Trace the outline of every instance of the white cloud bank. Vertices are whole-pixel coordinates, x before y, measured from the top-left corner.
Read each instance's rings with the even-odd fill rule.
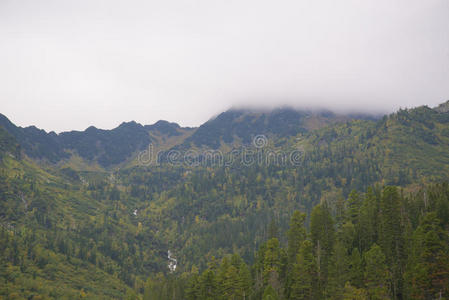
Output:
[[[92,124],[101,128],[111,128],[126,120],[134,120],[146,124],[165,119],[187,125],[198,125],[216,113],[236,105],[274,106],[287,104],[299,107],[324,107],[336,110],[385,111],[425,104],[432,106],[449,99],[449,0],[316,0],[302,1],[228,0],[106,1],[94,0],[66,1],[56,0],[24,1],[2,0],[0,4],[0,111],[21,126],[34,124],[47,130],[83,129]]]

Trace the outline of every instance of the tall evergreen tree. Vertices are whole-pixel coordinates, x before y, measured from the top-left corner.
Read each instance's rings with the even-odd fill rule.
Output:
[[[272,218],[269,224],[268,229],[268,239],[277,238],[279,238],[279,230],[278,225],[275,219],[273,218]]]
[[[318,299],[319,293],[317,283],[318,278],[316,261],[313,254],[313,247],[311,241],[305,240],[301,245],[299,252],[297,256],[297,260],[293,268],[292,277],[291,291],[288,299]]]
[[[194,266],[193,265],[187,285],[186,291],[186,295],[188,300],[193,300],[199,298],[199,274],[198,269]],[[150,293],[150,292],[151,291],[147,292]],[[146,294],[146,289],[145,292]]]
[[[287,267],[286,290],[286,296],[288,297],[292,280],[293,274],[293,266],[296,262],[296,261],[300,246],[306,237],[306,230],[304,226],[306,215],[296,210],[291,217],[290,224],[287,236],[288,236],[287,259]]]
[[[262,300],[278,300],[280,299],[275,289],[270,285],[268,285],[265,289],[262,298]]]
[[[367,291],[371,300],[377,300],[388,299],[389,294],[388,287],[388,269],[386,265],[385,255],[384,255],[379,245],[373,244],[370,250],[364,254],[365,266],[364,281]]]
[[[352,190],[348,197],[347,202],[347,210],[346,217],[347,215],[347,220],[353,223],[354,225],[357,224],[358,220],[359,211],[361,206],[361,197],[359,193],[355,190]]]
[[[351,254],[349,262],[349,275],[350,281],[352,286],[358,287],[362,287],[363,285],[363,272],[362,261],[360,253],[358,249],[354,248],[351,253]]]
[[[273,238],[267,241],[266,249],[264,254],[263,269],[263,274],[265,285],[271,285],[276,291],[277,295],[281,296],[283,291],[282,290],[282,285],[280,280],[280,276],[282,267],[281,263],[282,261],[282,256],[280,247],[279,242],[277,238]]]
[[[437,217],[436,212],[429,212],[423,219],[413,235],[411,254],[409,258],[406,276],[409,293],[409,297],[415,299],[444,299],[449,297],[449,240],[448,235],[441,226],[441,222]]]
[[[251,294],[252,280],[250,271],[247,265],[242,261],[242,262],[239,269],[239,274],[241,285],[242,295],[244,296],[241,298],[245,300],[250,298]]]
[[[320,294],[324,294],[324,289],[327,283],[328,271],[328,266],[333,250],[335,235],[334,223],[328,207],[326,203],[318,205],[312,210],[311,217],[311,237],[317,264],[318,283],[319,285],[318,290]]]
[[[406,256],[405,247],[405,242],[403,234],[403,218],[401,210],[401,201],[400,196],[396,187],[389,186],[383,189],[380,205],[379,218],[379,237],[382,250],[386,257],[386,262],[390,269],[391,277],[391,291],[394,298],[402,298],[402,293],[404,265]]]
[[[218,293],[218,288],[216,278],[216,276],[213,270],[209,269],[206,269],[201,275],[199,279],[198,286],[198,298],[196,299],[214,299],[214,298]]]
[[[337,238],[334,248],[333,254],[331,258],[329,269],[329,273],[328,284],[326,288],[325,294],[326,298],[341,299],[344,289],[345,283],[349,281],[350,278],[349,273],[350,263],[350,259],[348,254],[348,250],[339,238],[338,240]]]
[[[361,252],[367,251],[376,240],[377,239],[378,207],[378,203],[377,198],[371,186],[367,191],[362,202],[359,212],[357,225],[356,226],[357,246]]]
[[[295,211],[292,216],[290,221],[289,228],[287,236],[288,236],[288,248],[287,252],[288,258],[288,263],[292,265],[295,261],[300,247],[302,243],[306,237],[306,230],[304,224],[306,218],[305,214],[299,211]]]

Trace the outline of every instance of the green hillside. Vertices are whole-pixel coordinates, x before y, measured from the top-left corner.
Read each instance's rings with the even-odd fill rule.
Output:
[[[449,113],[443,109],[418,108],[399,111],[377,120],[347,118],[291,131],[292,120],[285,129],[282,123],[268,126],[266,145],[259,147],[250,143],[252,137],[260,133],[252,129],[226,143],[227,139],[219,138],[225,160],[237,152],[237,158],[229,165],[204,163],[204,154],[196,143],[206,136],[196,129],[184,129],[172,124],[160,123],[151,129],[134,123],[112,133],[79,134],[72,147],[82,162],[76,167],[97,163],[93,169],[74,168],[74,159],[63,162],[37,159],[26,150],[35,137],[28,130],[26,142],[9,127],[0,127],[0,297],[7,299],[53,299],[85,297],[92,299],[126,298],[167,299],[216,299],[224,295],[225,299],[260,299],[272,295],[285,299],[300,299],[290,293],[314,292],[312,298],[358,299],[343,295],[354,293],[377,299],[388,296],[409,299],[434,297],[447,278],[446,269],[441,270],[440,283],[424,282],[422,276],[428,272],[420,236],[430,230],[443,237],[447,235],[449,195],[446,185],[433,185],[447,181],[449,173]],[[392,264],[391,237],[380,224],[396,220],[396,215],[385,215],[381,207],[393,197],[401,214],[400,223],[399,238],[404,240],[403,250],[408,254],[399,265]],[[151,140],[159,149],[179,151],[182,155],[191,149],[197,164],[161,159],[160,164],[141,165],[135,155]],[[325,214],[333,235],[324,263],[317,247],[318,214]],[[305,233],[291,250],[291,219],[297,210],[305,213],[299,231]],[[240,159],[245,152],[266,158],[269,153],[285,154],[286,160],[246,163]],[[357,274],[344,269],[342,278],[333,278],[330,272],[340,272],[336,268],[351,268],[353,261],[342,267],[336,264],[337,255],[359,262]],[[382,285],[389,288],[373,291],[369,282],[371,272],[389,272]],[[295,273],[311,272],[309,279],[320,286],[306,287],[306,282],[295,282]],[[377,259],[385,261],[385,269],[370,270],[368,262]],[[329,275],[316,279],[317,259],[321,268],[328,268]],[[175,272],[169,272],[168,250],[177,260]],[[120,169],[109,166],[122,160],[123,156],[129,160]],[[244,285],[220,290],[235,279]],[[442,237],[442,244],[435,250],[439,253],[448,247],[447,241]],[[430,294],[419,294],[420,287],[428,289]],[[103,145],[91,153],[92,144]],[[362,195],[355,200],[353,190]],[[293,164],[290,155],[298,154]],[[371,230],[371,236],[365,236],[365,230]],[[269,258],[278,260],[267,265]],[[237,274],[242,278],[228,279]],[[295,261],[298,252],[301,263]],[[140,133],[134,136],[133,127]],[[209,280],[211,288],[204,288]]]

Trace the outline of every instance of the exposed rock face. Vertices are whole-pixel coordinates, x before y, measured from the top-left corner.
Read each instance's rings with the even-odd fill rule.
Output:
[[[439,106],[434,108],[435,111],[436,109],[436,111],[441,113],[445,113],[449,112],[449,100],[444,103],[440,104]]]

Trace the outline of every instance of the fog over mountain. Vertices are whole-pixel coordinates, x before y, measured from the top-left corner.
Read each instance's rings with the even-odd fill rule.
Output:
[[[0,0],[0,299],[248,300],[449,299],[449,0],[127,0]]]
[[[249,106],[259,107],[289,105],[297,107],[322,107],[339,111],[389,112],[401,107],[410,107],[426,104],[431,106],[449,99],[449,2],[445,0],[354,1],[350,0],[290,1],[217,1],[213,0],[183,1],[178,0],[164,1],[14,1],[0,1],[0,82],[0,99],[2,110],[15,123],[22,126],[33,124],[48,131],[83,130],[92,124],[100,128],[114,128],[124,120],[135,120],[143,124],[150,124],[162,118],[188,126],[198,126],[211,116],[232,107]]]

